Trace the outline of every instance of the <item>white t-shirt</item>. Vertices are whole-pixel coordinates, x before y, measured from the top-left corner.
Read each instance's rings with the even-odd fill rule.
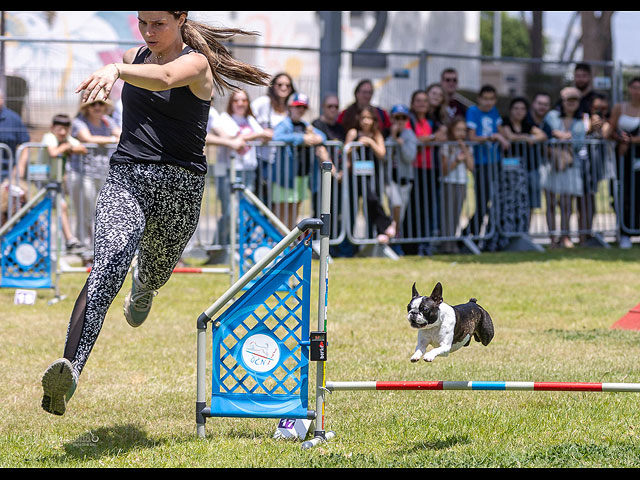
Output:
[[[254,170],[257,166],[256,147],[249,147],[241,152],[237,152],[227,147],[220,146],[214,169],[214,176],[226,176],[230,163],[230,158],[235,157],[235,167],[237,171]],[[232,116],[225,112],[212,119],[211,126],[220,132],[232,137],[247,133],[259,133],[264,130],[253,116],[246,117],[236,116]]]
[[[43,136],[41,142],[46,147],[40,149],[38,159],[38,163],[50,165],[49,164],[51,157],[49,154],[48,147],[56,147],[62,143],[67,142],[74,147],[80,145],[80,142],[75,138],[70,135],[67,136],[63,142],[60,142],[53,132],[46,132]],[[69,154],[64,154],[63,157],[65,161],[68,160]]]
[[[462,184],[466,184],[468,180],[466,163],[458,163],[455,169],[449,171],[447,175],[442,177],[442,183]],[[440,155],[443,160],[449,164],[451,164],[453,159],[461,152],[461,148],[457,145],[443,145],[440,149]]]
[[[264,128],[269,128],[273,129],[279,123],[288,116],[288,111],[281,113],[275,111],[272,106],[270,97],[266,96],[262,96],[254,100],[251,104],[251,109],[258,123]]]

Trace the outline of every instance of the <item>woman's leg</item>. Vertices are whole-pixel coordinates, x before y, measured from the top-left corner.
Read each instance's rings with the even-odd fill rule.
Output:
[[[145,207],[146,226],[140,244],[138,256],[138,277],[146,289],[157,290],[168,281],[198,225],[203,194],[205,177],[188,171],[179,167],[168,167],[159,171],[155,176],[160,178],[161,188],[155,188],[151,200]]]
[[[116,179],[115,171],[109,178],[98,199],[96,212],[95,261],[91,272],[76,302],[71,315],[63,356],[49,367],[42,378],[43,393],[42,406],[45,411],[58,415],[65,414],[66,403],[75,390],[77,382],[100,332],[107,311],[121,287],[143,232],[145,223],[143,212],[126,180],[122,178]]]
[[[106,312],[121,288],[145,228],[144,212],[131,189],[123,186],[123,182],[111,181],[111,176],[98,198],[96,212],[94,264],[85,286],[76,302],[68,329],[64,355],[73,364],[75,373],[79,376],[98,337]]]

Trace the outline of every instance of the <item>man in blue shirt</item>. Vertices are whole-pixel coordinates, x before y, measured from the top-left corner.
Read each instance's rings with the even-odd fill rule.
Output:
[[[30,138],[28,132],[19,115],[13,111],[4,106],[5,101],[4,92],[0,91],[0,144],[6,144],[9,148],[14,159],[14,168],[17,164],[17,160],[15,156],[18,146],[23,143],[29,142]],[[9,159],[5,149],[0,149],[0,180],[8,175],[9,163]],[[24,149],[24,154],[28,153]]]
[[[491,231],[493,224],[492,219],[491,204],[495,194],[494,184],[497,179],[497,166],[501,157],[501,150],[509,148],[509,143],[497,130],[503,121],[496,107],[497,97],[496,89],[490,85],[485,85],[480,89],[478,97],[478,105],[471,106],[467,111],[466,120],[470,141],[482,143],[474,148],[475,165],[474,174],[476,211],[464,233],[479,236],[486,214],[488,217],[485,235]]]

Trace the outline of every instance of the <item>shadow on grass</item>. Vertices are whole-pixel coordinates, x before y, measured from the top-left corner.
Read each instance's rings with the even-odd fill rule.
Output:
[[[445,450],[460,444],[468,444],[472,442],[467,435],[450,435],[442,439],[426,440],[416,440],[405,445],[404,445],[402,449],[397,451],[398,454],[410,454],[422,452],[426,450],[430,450],[434,451],[439,450]]]
[[[98,458],[103,456],[120,454],[125,453],[134,449],[149,448],[156,446],[158,442],[149,438],[146,432],[141,428],[134,424],[117,425],[101,427],[84,433],[64,445],[65,456],[78,459]]]

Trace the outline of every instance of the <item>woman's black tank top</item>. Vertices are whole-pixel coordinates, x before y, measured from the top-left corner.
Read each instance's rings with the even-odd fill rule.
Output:
[[[122,132],[118,146],[111,158],[111,164],[126,163],[167,164],[177,165],[198,174],[207,174],[207,164],[204,152],[208,116],[211,102],[196,97],[187,86],[156,92],[134,86],[125,82],[122,92],[123,116]],[[132,63],[140,65],[151,52],[148,48],[141,47]],[[184,47],[181,56],[196,51],[189,47]]]

